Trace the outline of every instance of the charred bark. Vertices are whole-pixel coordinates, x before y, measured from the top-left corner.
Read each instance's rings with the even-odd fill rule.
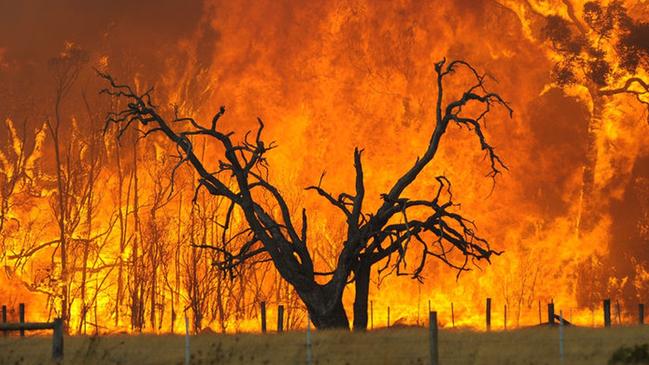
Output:
[[[332,291],[331,287],[317,285],[306,293],[296,290],[306,305],[311,320],[316,328],[321,329],[341,329],[339,328],[349,329],[349,321],[344,307],[342,301],[342,292],[339,294]]]
[[[353,322],[353,329],[356,331],[363,331],[367,329],[368,321],[368,302],[369,292],[370,276],[371,272],[369,263],[362,259],[354,273],[355,281],[355,298],[353,306],[354,319]]]

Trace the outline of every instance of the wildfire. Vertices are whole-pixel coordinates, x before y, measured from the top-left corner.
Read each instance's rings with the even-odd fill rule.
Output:
[[[228,109],[218,124],[238,141],[257,126],[257,115],[265,121],[265,139],[279,145],[268,153],[269,178],[282,193],[296,218],[304,207],[308,213],[309,240],[316,271],[329,273],[335,266],[346,233],[344,217],[306,187],[323,183],[330,192],[349,191],[354,185],[353,147],[363,148],[366,208],[374,211],[382,202],[381,195],[425,150],[435,118],[435,62],[442,57],[467,60],[488,73],[488,82],[505,97],[516,113],[507,122],[503,110],[488,118],[485,132],[510,170],[492,181],[478,141],[452,126],[436,157],[407,194],[428,197],[436,191],[438,174],[449,178],[459,211],[477,223],[477,232],[504,254],[461,275],[440,261],[428,260],[422,282],[373,269],[369,294],[374,328],[386,326],[389,306],[391,324],[424,324],[429,307],[438,311],[441,325],[484,329],[485,298],[493,298],[492,328],[503,328],[506,305],[508,328],[537,324],[549,301],[574,324],[603,325],[599,310],[604,297],[620,302],[622,320],[631,321],[638,303],[649,303],[649,255],[649,157],[648,90],[639,83],[624,87],[631,76],[649,83],[649,62],[644,60],[632,71],[620,61],[617,45],[624,35],[620,24],[610,29],[610,35],[596,42],[596,31],[577,32],[588,24],[584,1],[486,1],[409,2],[340,1],[317,3],[196,0],[182,12],[188,18],[161,32],[159,38],[130,15],[116,23],[109,14],[89,14],[98,24],[93,34],[82,34],[80,25],[71,26],[47,55],[23,53],[18,41],[0,43],[0,119],[6,120],[1,136],[0,169],[1,304],[27,303],[27,317],[36,321],[65,315],[72,333],[135,331],[164,332],[181,331],[187,314],[195,331],[259,331],[259,304],[265,301],[274,320],[276,304],[286,306],[287,329],[306,327],[306,309],[294,289],[281,278],[270,262],[244,264],[233,277],[211,265],[224,253],[198,247],[216,242],[239,242],[222,230],[229,203],[197,189],[197,175],[189,168],[179,167],[177,148],[159,137],[141,138],[135,129],[104,128],[104,114],[125,109],[124,101],[96,93],[106,87],[93,71],[109,72],[144,94],[153,86],[152,98],[165,113],[209,121],[222,104]],[[598,57],[612,66],[602,85],[594,85],[588,73],[575,68],[575,82],[563,83],[555,71],[570,57],[543,32],[551,17],[562,20],[586,44],[597,43],[596,51],[585,46],[571,56],[586,64]],[[636,26],[649,23],[649,8],[645,1],[604,1],[602,10],[620,4]],[[224,151],[198,137],[191,142],[196,154],[216,170]],[[460,97],[468,78],[459,74],[447,87],[449,97]],[[343,302],[348,310],[354,303],[352,286],[344,291]],[[171,20],[178,9],[161,7],[159,16]],[[235,211],[231,224],[244,227],[245,218]],[[406,261],[411,272],[418,261],[414,253]],[[280,208],[271,206],[268,211],[281,216]]]

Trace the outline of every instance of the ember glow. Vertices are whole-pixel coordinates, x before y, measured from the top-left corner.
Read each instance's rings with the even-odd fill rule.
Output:
[[[463,59],[487,75],[486,85],[504,98],[515,114],[494,107],[484,124],[485,135],[509,169],[493,179],[478,139],[465,128],[450,126],[437,155],[407,192],[409,196],[434,197],[439,174],[450,179],[457,211],[477,224],[476,233],[502,254],[460,273],[433,257],[428,259],[420,281],[391,273],[381,262],[373,267],[369,294],[375,328],[386,325],[388,305],[392,324],[424,324],[429,306],[438,311],[442,327],[451,327],[451,302],[455,325],[483,329],[485,298],[493,298],[492,328],[503,327],[503,307],[508,306],[508,327],[535,325],[551,300],[575,324],[602,326],[599,308],[604,297],[620,302],[622,321],[633,321],[638,303],[649,303],[649,2],[644,0],[586,2],[564,0],[348,1],[140,1],[67,1],[56,4],[37,0],[0,4],[0,232],[1,243],[0,304],[26,303],[30,321],[62,316],[61,308],[68,308],[70,333],[169,332],[181,330],[187,314],[195,331],[259,331],[259,302],[266,301],[271,324],[278,304],[286,306],[287,329],[306,327],[306,308],[296,293],[265,258],[239,266],[236,273],[222,272],[211,264],[224,258],[218,251],[196,247],[230,240],[222,234],[229,203],[203,190],[195,195],[197,175],[190,167],[178,165],[176,146],[155,135],[143,139],[136,129],[104,128],[105,114],[125,109],[125,101],[98,92],[107,86],[94,69],[106,73],[144,93],[151,87],[154,102],[163,111],[208,122],[223,104],[227,110],[218,124],[238,141],[257,126],[257,116],[265,122],[264,139],[279,146],[268,152],[269,179],[282,193],[296,218],[307,208],[310,251],[317,271],[333,271],[346,234],[345,217],[306,186],[322,184],[330,192],[354,191],[354,147],[364,149],[365,210],[375,211],[392,185],[424,152],[435,124],[436,61]],[[196,155],[216,167],[224,151],[206,139],[192,140]],[[445,93],[459,98],[470,79],[460,71],[447,82]],[[419,262],[417,249],[408,253],[403,271],[411,274]],[[343,302],[351,320],[354,285],[344,291]],[[245,226],[244,216],[235,212],[231,224]]]

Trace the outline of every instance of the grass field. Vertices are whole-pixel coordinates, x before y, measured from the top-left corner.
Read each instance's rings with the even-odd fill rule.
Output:
[[[559,332],[557,328],[530,328],[503,332],[484,332],[440,330],[440,361],[441,365],[456,364],[559,364]],[[312,332],[312,343],[313,364],[348,364],[352,365],[375,364],[428,364],[428,331],[423,328],[404,328],[400,329],[381,330],[360,334],[336,331]],[[193,365],[210,364],[306,364],[305,332],[293,332],[282,334],[246,334],[228,335],[206,334],[191,337],[191,356]],[[65,364],[134,364],[138,365],[161,364],[183,364],[184,337],[171,335],[115,335],[113,336],[87,337],[75,336],[65,338]],[[607,329],[565,328],[565,364],[606,364],[614,351],[620,346],[649,343],[649,327],[620,327]],[[36,336],[23,339],[13,336],[4,339],[0,338],[0,364],[16,365],[51,364],[51,336]]]

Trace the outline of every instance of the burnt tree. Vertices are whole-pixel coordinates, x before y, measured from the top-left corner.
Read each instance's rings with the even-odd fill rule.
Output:
[[[507,168],[483,133],[484,119],[495,106],[505,107],[511,117],[512,110],[498,94],[488,91],[485,86],[485,75],[480,75],[468,62],[443,60],[435,64],[437,94],[432,132],[427,148],[408,170],[399,177],[389,191],[381,195],[382,203],[375,212],[364,211],[365,185],[360,148],[354,151],[355,184],[354,193],[342,193],[336,196],[324,189],[320,184],[306,188],[316,192],[344,215],[346,222],[346,235],[334,269],[325,273],[315,270],[308,242],[307,213],[302,209],[300,218],[293,217],[286,201],[279,190],[269,181],[266,154],[277,145],[263,141],[264,122],[258,118],[259,127],[254,133],[249,131],[239,143],[233,140],[234,132],[223,132],[219,122],[226,109],[221,107],[209,123],[204,124],[192,118],[179,116],[176,109],[170,117],[164,116],[152,102],[152,89],[140,94],[128,85],[120,84],[110,75],[99,73],[111,85],[101,93],[128,100],[126,109],[107,115],[106,128],[116,124],[120,134],[137,124],[145,137],[159,134],[176,145],[179,161],[174,171],[183,164],[189,164],[199,176],[197,191],[204,189],[212,195],[225,198],[229,204],[223,222],[222,243],[201,243],[201,247],[219,251],[223,259],[214,263],[218,268],[234,275],[238,266],[248,262],[272,261],[281,276],[292,285],[305,304],[316,328],[349,328],[349,321],[341,299],[347,284],[355,283],[354,330],[364,330],[367,325],[367,304],[371,269],[375,264],[383,263],[382,269],[420,279],[428,257],[436,257],[460,273],[481,260],[489,262],[491,257],[501,253],[491,249],[488,242],[475,233],[475,225],[457,212],[453,203],[449,180],[443,176],[436,177],[438,186],[430,196],[414,199],[404,196],[403,192],[433,160],[449,125],[454,124],[466,128],[477,137],[490,165],[489,177],[494,178]],[[204,137],[218,145],[224,152],[213,172],[200,157],[191,141],[198,137]],[[445,97],[444,80],[458,70],[466,72],[472,80],[458,98]],[[232,218],[237,209],[246,220],[245,228],[232,234],[225,234],[236,228]],[[418,262],[413,271],[406,272],[406,253],[417,249]],[[267,206],[268,196],[279,213],[275,213]],[[327,282],[319,283],[315,277],[324,277]]]
[[[582,231],[591,231],[602,217],[599,209],[602,200],[595,186],[595,174],[598,156],[598,135],[603,127],[604,112],[612,96],[624,94],[634,97],[649,110],[649,81],[642,78],[649,68],[649,23],[634,20],[620,0],[611,1],[604,7],[600,1],[589,1],[584,3],[580,18],[570,0],[562,0],[566,8],[567,18],[559,15],[552,15],[545,17],[541,33],[542,39],[547,41],[559,58],[553,68],[553,78],[557,86],[564,88],[574,86],[580,86],[584,88],[592,104],[591,114],[588,130],[588,144],[583,176],[583,199],[578,227]]]

